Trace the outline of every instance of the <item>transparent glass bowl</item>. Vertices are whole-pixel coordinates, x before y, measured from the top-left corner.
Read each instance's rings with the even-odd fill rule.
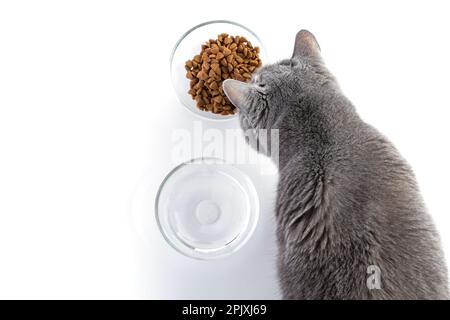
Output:
[[[188,93],[190,82],[186,77],[185,62],[201,52],[201,45],[210,39],[216,39],[219,34],[224,33],[231,35],[236,35],[245,36],[255,46],[260,47],[260,57],[264,65],[267,61],[267,56],[263,45],[257,35],[248,28],[238,23],[224,20],[216,20],[200,24],[187,31],[177,42],[172,52],[170,60],[170,68],[172,84],[179,100],[187,109],[200,116],[212,120],[227,120],[235,118],[237,114],[224,116],[201,110],[196,107],[196,103]]]
[[[259,213],[259,199],[255,188],[250,178],[233,165],[225,163],[223,160],[212,158],[193,159],[178,166],[169,173],[162,183],[158,192],[155,203],[155,211],[160,230],[167,241],[174,249],[187,256],[199,259],[212,259],[226,256],[234,252],[244,245],[252,234],[257,224]]]

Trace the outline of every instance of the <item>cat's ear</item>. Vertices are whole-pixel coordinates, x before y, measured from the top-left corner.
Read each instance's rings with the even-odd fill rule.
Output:
[[[247,105],[247,99],[250,93],[251,87],[252,85],[247,83],[231,79],[228,79],[223,82],[223,88],[224,92],[233,105],[240,110],[245,110]]]
[[[294,48],[293,57],[320,57],[320,47],[316,39],[312,33],[306,30],[302,30],[297,33]]]

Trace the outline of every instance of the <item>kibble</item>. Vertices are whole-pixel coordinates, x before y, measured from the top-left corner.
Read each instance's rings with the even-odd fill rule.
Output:
[[[236,113],[236,108],[233,106],[224,93],[222,86],[223,81],[227,79],[233,79],[241,81],[249,81],[253,72],[262,65],[259,56],[260,51],[259,47],[254,47],[244,36],[229,36],[226,32],[218,35],[217,39],[211,39],[202,45],[200,54],[196,55],[185,63],[186,74],[186,78],[190,80],[190,89],[188,93],[196,103],[197,107],[201,110],[223,115],[231,115]]]

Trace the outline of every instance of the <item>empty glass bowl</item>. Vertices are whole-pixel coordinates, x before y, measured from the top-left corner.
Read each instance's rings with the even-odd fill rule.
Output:
[[[172,170],[163,181],[156,197],[155,208],[156,217],[161,231],[168,243],[179,252],[189,257],[201,259],[211,259],[226,256],[238,250],[250,237],[255,229],[259,214],[259,201],[255,187],[247,175],[233,165],[225,163],[223,160],[211,158],[200,158],[184,163]]]
[[[255,46],[260,47],[260,57],[263,64],[268,60],[263,46],[260,40],[255,33],[246,27],[238,23],[222,20],[216,20],[200,24],[189,30],[179,39],[173,50],[170,60],[170,70],[172,83],[180,102],[189,110],[202,117],[212,120],[227,120],[235,118],[236,114],[226,116],[205,111],[198,109],[195,102],[188,93],[190,82],[186,77],[185,62],[201,52],[201,45],[211,39],[216,39],[219,34],[224,33],[235,36],[235,35],[244,36]]]

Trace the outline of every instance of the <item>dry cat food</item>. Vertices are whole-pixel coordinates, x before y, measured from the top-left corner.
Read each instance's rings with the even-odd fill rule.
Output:
[[[190,60],[186,61],[185,66],[187,72],[186,76],[190,81],[190,89],[188,92],[195,101],[199,109],[223,115],[230,115],[235,113],[236,109],[231,103],[225,95],[222,86],[222,82],[228,78],[243,81],[247,81],[251,79],[251,74],[261,65],[261,61],[259,57],[259,47],[253,47],[250,41],[241,36],[230,36],[225,33],[221,33],[216,40],[212,39],[201,46],[201,52]]]

